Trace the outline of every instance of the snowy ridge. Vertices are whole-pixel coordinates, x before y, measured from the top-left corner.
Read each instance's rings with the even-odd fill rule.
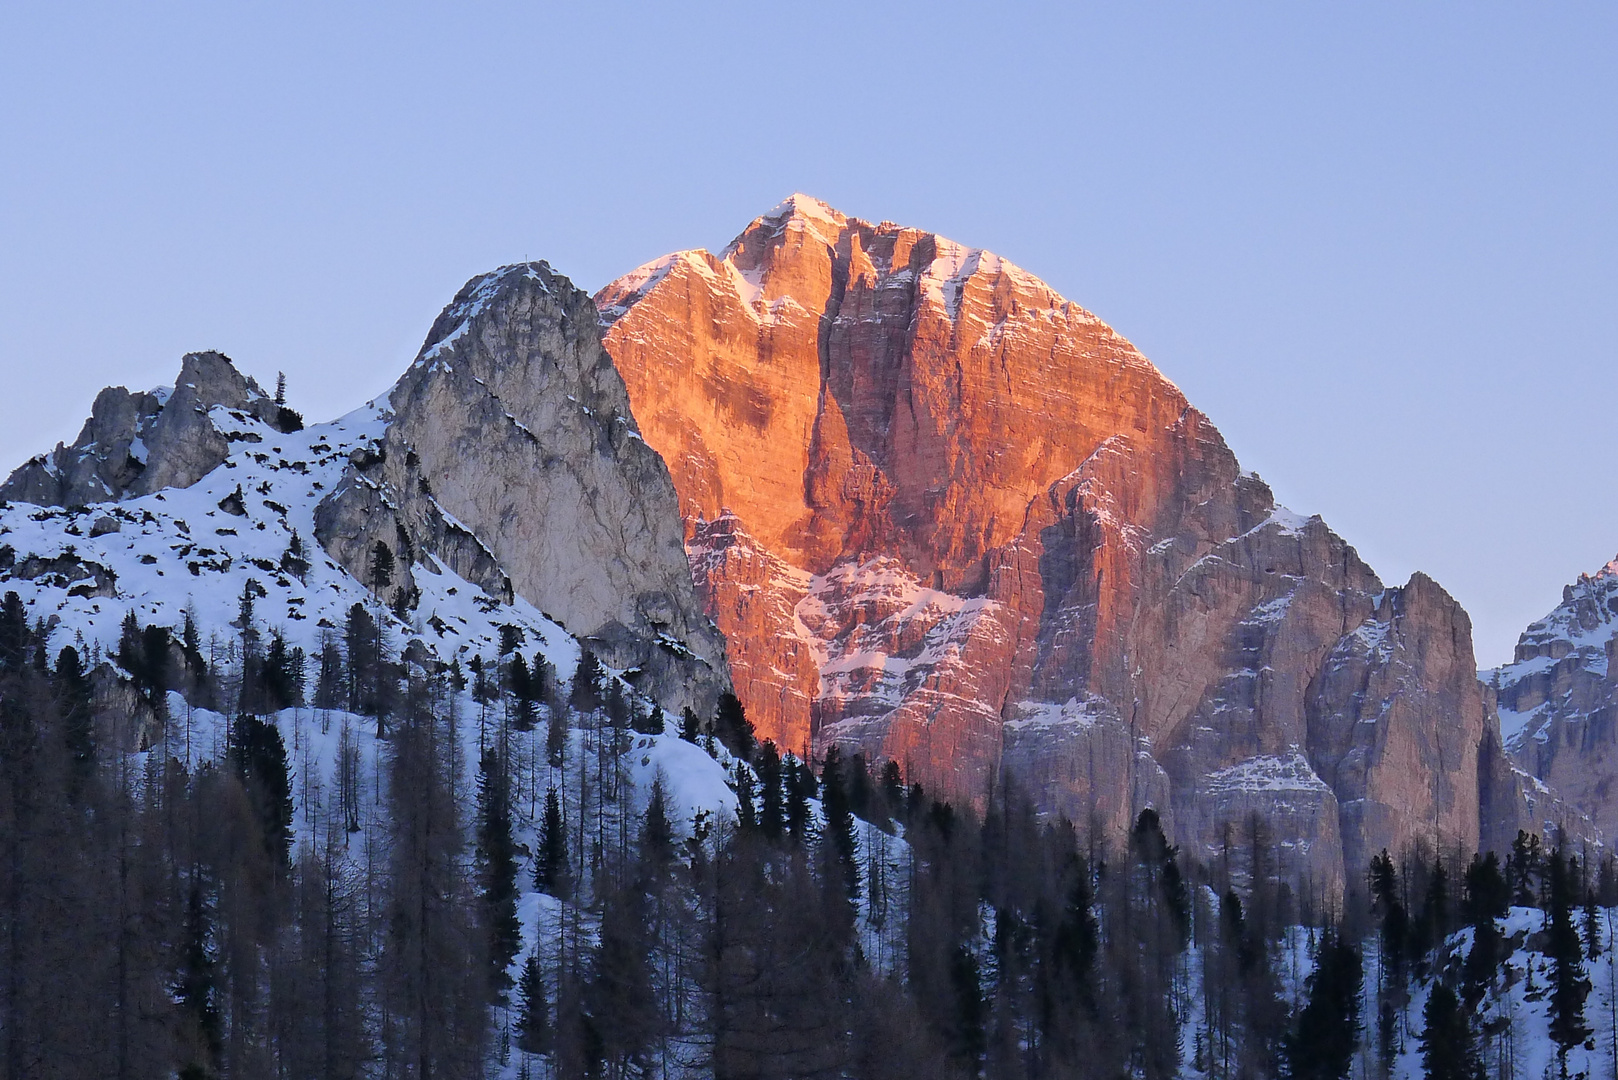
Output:
[[[232,639],[239,598],[251,580],[266,592],[257,604],[260,619],[310,656],[317,655],[324,634],[335,632],[354,603],[372,604],[372,594],[329,558],[314,539],[314,506],[336,485],[351,455],[369,451],[380,437],[386,415],[376,402],[336,420],[286,435],[246,415],[215,408],[213,420],[232,442],[228,460],[191,487],[75,509],[45,508],[17,502],[0,510],[0,563],[10,554],[0,585],[19,594],[32,621],[45,620],[53,652],[70,643],[104,655],[116,647],[124,614],[134,611],[141,622],[180,628],[189,609],[203,638]],[[393,639],[416,638],[444,659],[498,655],[499,624],[517,624],[563,672],[576,663],[579,648],[567,632],[522,600],[506,607],[430,558],[417,567],[422,600],[408,622],[382,612]],[[310,567],[301,577],[281,568],[296,531]]]
[[[1529,625],[1519,638],[1513,662],[1478,674],[1497,689],[1503,738],[1508,748],[1521,752],[1527,739],[1543,742],[1549,738],[1553,720],[1576,721],[1611,695],[1610,648],[1618,633],[1618,559],[1613,559],[1593,574],[1580,575],[1578,581],[1565,587],[1562,602],[1546,616]]]

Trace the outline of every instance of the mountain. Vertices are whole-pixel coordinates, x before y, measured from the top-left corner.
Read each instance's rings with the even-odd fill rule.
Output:
[[[1416,842],[1469,851],[1518,818],[1519,790],[1476,673],[1467,613],[1427,576],[1390,588],[1323,521],[1287,512],[1173,384],[1106,324],[1012,263],[924,231],[852,218],[799,194],[752,222],[721,254],[685,250],[636,269],[597,294],[607,346],[624,378],[645,438],[670,464],[699,595],[727,639],[735,687],[761,735],[800,752],[839,744],[871,761],[897,760],[911,777],[955,798],[979,801],[998,783],[1014,784],[1046,809],[1120,833],[1144,805],[1159,807],[1172,838],[1203,857],[1231,846],[1257,814],[1298,874],[1331,888],[1383,846],[1397,852]]]
[[[257,612],[292,646],[315,658],[355,604],[375,605],[388,634],[443,662],[501,655],[501,627],[545,648],[583,645],[671,713],[691,706],[706,716],[729,685],[722,640],[694,599],[668,470],[638,435],[623,384],[602,349],[591,299],[541,262],[504,268],[470,281],[435,323],[418,358],[388,394],[335,421],[309,427],[216,352],[187,354],[175,385],[143,393],[113,387],[101,392],[78,440],[23,464],[0,488],[0,578],[49,629],[51,652],[75,642],[106,655],[115,650],[125,614],[178,631],[189,614],[201,638],[236,638],[243,594],[256,595]],[[375,568],[379,556],[391,568],[382,581]]]
[[[1559,797],[1563,805],[1550,812],[1551,823],[1575,835],[1592,825],[1602,836],[1618,836],[1618,787],[1618,747],[1614,724],[1618,717],[1618,687],[1612,662],[1618,651],[1618,558],[1564,588],[1562,602],[1545,617],[1531,624],[1520,637],[1511,663],[1483,673],[1497,698],[1505,745],[1516,762],[1537,781],[1538,791]]]

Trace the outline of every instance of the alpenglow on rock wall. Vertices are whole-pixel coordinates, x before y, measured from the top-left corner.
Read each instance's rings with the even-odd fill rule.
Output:
[[[1390,589],[1322,521],[1289,514],[1255,475],[1243,472],[1215,428],[1143,356],[1101,321],[1006,260],[923,231],[854,219],[799,195],[748,226],[724,252],[683,251],[637,269],[597,294],[607,345],[626,381],[642,431],[671,467],[699,593],[727,639],[736,688],[761,734],[791,749],[844,748],[901,763],[912,777],[960,799],[980,799],[998,782],[1017,784],[1048,810],[1118,831],[1145,805],[1157,806],[1176,841],[1210,858],[1259,817],[1296,871],[1331,889],[1381,848],[1476,846],[1500,820],[1516,821],[1519,792],[1475,671],[1467,614],[1427,577]]]
[[[591,298],[542,262],[505,267],[469,281],[434,324],[418,357],[387,397],[386,431],[374,449],[355,453],[340,482],[316,510],[319,542],[354,576],[366,582],[377,543],[387,546],[398,569],[388,595],[407,599],[415,584],[411,565],[429,555],[494,596],[523,598],[562,624],[614,667],[631,669],[635,685],[673,712],[689,706],[708,716],[729,684],[723,641],[696,599],[684,551],[676,494],[665,464],[639,434],[623,382],[604,349]]]

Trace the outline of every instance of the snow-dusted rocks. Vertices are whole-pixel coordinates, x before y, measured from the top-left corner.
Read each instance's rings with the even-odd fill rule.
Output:
[[[251,379],[238,372],[229,358],[215,351],[186,354],[175,387],[134,394],[120,387],[105,388],[96,398],[91,415],[72,447],[60,445],[49,454],[37,457],[15,470],[0,488],[0,498],[56,506],[78,506],[191,485],[226,460],[233,437],[255,440],[260,436],[239,431],[242,420],[256,419],[279,431],[293,427],[293,418]]]
[[[1497,695],[1502,732],[1509,755],[1527,772],[1561,798],[1560,806],[1542,798],[1533,825],[1566,829],[1576,835],[1590,822],[1608,838],[1618,836],[1618,680],[1613,661],[1618,652],[1618,563],[1618,559],[1564,588],[1562,602],[1542,619],[1530,625],[1519,638],[1512,663],[1482,674]]]
[[[1120,831],[1143,805],[1156,805],[1175,840],[1206,852],[1225,827],[1259,812],[1300,871],[1330,888],[1368,852],[1414,840],[1471,848],[1483,833],[1480,765],[1493,723],[1473,676],[1469,627],[1461,609],[1426,578],[1389,590],[1325,524],[1287,513],[1258,478],[1242,471],[1217,431],[1144,357],[1100,320],[1001,258],[912,228],[858,221],[800,194],[750,224],[723,253],[681,252],[642,267],[598,293],[607,345],[623,374],[646,438],[670,462],[699,590],[728,642],[739,693],[761,733],[790,748],[834,742],[901,763],[912,777],[956,798],[979,799],[999,780],[1023,786],[1045,809]],[[1287,761],[1285,785],[1253,762]],[[1489,795],[1510,802],[1509,775]]]
[[[376,543],[386,544],[399,568],[386,593],[407,603],[420,578],[410,566],[430,556],[495,596],[524,599],[590,643],[602,658],[674,713],[689,705],[706,716],[729,684],[723,641],[694,596],[673,483],[661,458],[641,439],[622,380],[603,348],[591,298],[541,262],[503,268],[470,281],[435,322],[417,359],[388,395],[386,424],[376,443],[351,455],[341,480],[318,508],[316,533],[322,544],[354,577],[368,582]]]

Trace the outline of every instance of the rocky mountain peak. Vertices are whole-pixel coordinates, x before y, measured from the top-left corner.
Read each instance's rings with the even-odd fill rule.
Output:
[[[662,460],[641,438],[623,381],[602,346],[596,311],[588,295],[542,262],[508,266],[471,280],[436,320],[415,362],[386,397],[387,426],[374,451],[358,456],[316,513],[317,535],[329,553],[363,581],[378,544],[388,548],[400,570],[391,595],[408,605],[417,560],[434,559],[495,595],[522,598],[592,643],[608,664],[635,670],[643,688],[673,709],[691,706],[708,713],[728,682],[723,642],[693,595],[673,483]]]
[[[1466,613],[1425,576],[1390,590],[1325,523],[1286,512],[1170,380],[1101,320],[1002,257],[889,221],[872,225],[798,194],[749,224],[721,254],[681,251],[638,269],[598,293],[605,334],[647,438],[671,466],[700,596],[726,636],[737,689],[761,733],[792,749],[840,744],[958,799],[977,800],[999,783],[1028,791],[1046,811],[1120,830],[1145,806],[1156,807],[1176,841],[1212,855],[1228,831],[1258,813],[1305,873],[1335,883],[1362,852],[1438,841],[1476,845],[1489,799],[1512,802],[1513,780],[1486,752],[1494,719],[1475,676]]]

